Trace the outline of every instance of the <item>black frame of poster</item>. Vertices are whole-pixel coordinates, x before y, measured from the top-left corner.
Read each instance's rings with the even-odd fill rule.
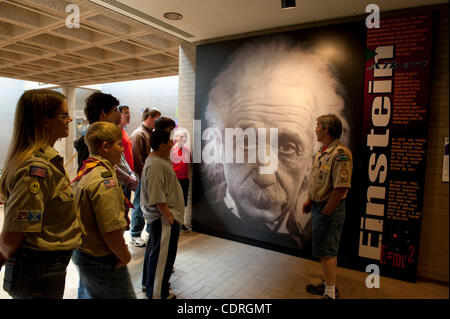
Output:
[[[358,147],[361,143],[361,123],[358,119],[362,117],[363,85],[363,74],[364,56],[358,53],[365,49],[365,43],[360,40],[365,38],[365,28],[363,22],[358,21],[338,25],[317,27],[318,28],[282,32],[281,35],[299,43],[303,47],[312,48],[328,41],[340,44],[348,55],[345,60],[339,58],[332,62],[339,80],[345,89],[344,97],[346,106],[344,111],[350,125],[350,132],[357,132],[349,136],[350,148],[354,154],[354,171],[359,170],[359,156]],[[204,110],[208,99],[208,94],[212,81],[226,65],[225,61],[237,50],[248,41],[277,37],[281,34],[273,34],[197,46],[195,112],[195,119],[201,119],[203,131],[205,120]],[[311,255],[311,247],[303,249],[297,249],[229,233],[208,227],[208,223],[199,219],[199,212],[210,212],[215,210],[203,197],[209,186],[203,186],[201,179],[200,164],[194,163],[193,176],[192,205],[193,212],[192,219],[193,229],[199,232],[289,254],[300,257],[316,260],[319,260]],[[358,233],[348,231],[359,226],[359,221],[351,217],[358,214],[359,198],[354,191],[350,190],[347,197],[347,215],[342,238],[340,244],[339,264],[348,268],[358,268],[358,261],[355,257],[358,249]],[[359,175],[355,173],[352,177],[352,183],[359,184]]]

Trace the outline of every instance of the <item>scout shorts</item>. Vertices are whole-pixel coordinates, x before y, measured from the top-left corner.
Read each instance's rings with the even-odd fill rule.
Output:
[[[3,289],[14,299],[62,299],[64,294],[66,269],[71,257],[72,251],[40,251],[24,248],[20,248],[6,263]]]
[[[312,212],[312,251],[314,257],[321,258],[327,258],[336,257],[338,253],[340,239],[344,224],[345,216],[345,202],[343,199],[335,210],[330,216],[324,215],[321,211],[325,205],[323,204],[313,205]]]

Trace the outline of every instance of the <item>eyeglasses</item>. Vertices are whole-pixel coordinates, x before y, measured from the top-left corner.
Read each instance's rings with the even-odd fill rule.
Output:
[[[71,117],[69,113],[64,113],[66,114],[59,114],[54,117],[58,117],[64,120],[66,120],[70,118]]]

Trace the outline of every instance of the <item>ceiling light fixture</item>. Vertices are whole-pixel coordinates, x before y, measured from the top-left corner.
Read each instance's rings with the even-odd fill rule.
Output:
[[[294,0],[281,0],[281,5],[282,9],[284,9],[295,8],[296,6],[296,1]]]
[[[166,19],[173,20],[180,20],[184,17],[180,14],[175,12],[167,12],[163,14]]]

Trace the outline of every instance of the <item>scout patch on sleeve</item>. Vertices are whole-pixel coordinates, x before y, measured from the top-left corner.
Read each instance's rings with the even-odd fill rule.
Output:
[[[38,181],[34,181],[36,182],[31,183],[29,187],[29,189],[32,194],[36,194],[38,193],[40,189],[40,185]]]
[[[345,154],[340,154],[342,155],[337,155],[336,158],[337,161],[347,161],[349,160],[347,155]]]
[[[117,186],[117,184],[114,178],[112,178],[104,180],[104,184],[106,188],[115,187]]]
[[[111,172],[109,171],[103,171],[102,173],[101,171],[101,176],[104,178],[112,177],[113,176]]]
[[[18,211],[17,216],[17,220],[20,222],[40,222],[41,220],[41,211],[27,211],[21,210],[23,211]]]
[[[342,169],[341,171],[340,169],[339,175],[341,182],[346,183],[348,181],[349,173],[347,169]]]
[[[341,178],[347,178],[348,176],[348,170],[346,169],[342,169],[339,174]]]
[[[32,166],[30,167],[29,176],[33,176],[43,178],[45,178],[47,172],[46,168],[44,168],[36,166]]]

